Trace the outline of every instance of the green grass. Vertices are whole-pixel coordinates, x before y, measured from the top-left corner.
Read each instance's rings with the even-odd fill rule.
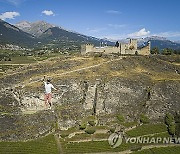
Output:
[[[153,137],[163,137],[161,138],[166,137],[171,137],[168,132],[169,131],[165,132],[164,132],[153,135]]]
[[[113,148],[109,145],[108,141],[94,141],[84,142],[76,143],[78,142],[72,143],[64,142],[62,139],[61,143],[62,143],[63,150],[65,154],[74,154],[75,151],[77,154],[86,153],[93,153],[104,152],[108,153],[113,152],[118,152],[122,151],[135,149],[135,147],[141,147],[146,144],[139,144],[125,143],[125,141],[123,141],[121,145],[115,148]]]
[[[166,132],[167,130],[167,128],[165,124],[145,124],[140,126],[139,126],[136,128],[127,132],[127,135],[132,136],[132,137],[145,135],[157,133]]]
[[[133,152],[133,154],[179,154],[180,152],[180,147],[178,146],[174,146],[172,147],[168,147],[154,148],[140,151],[136,152]]]
[[[128,149],[133,145],[129,144],[122,143],[119,147],[115,148],[111,148],[111,147],[108,142],[109,141],[91,141],[89,142],[73,143],[71,143],[63,142],[63,150],[65,154],[74,154],[74,152],[79,153],[85,153],[102,152],[114,152],[123,151]],[[61,142],[62,144],[62,141]]]
[[[53,135],[49,135],[49,136],[44,137],[36,140],[24,142],[0,142],[0,154],[57,154],[58,152],[56,143]]]
[[[138,124],[137,122],[125,122],[123,123],[120,124],[124,126],[127,128],[132,127]]]

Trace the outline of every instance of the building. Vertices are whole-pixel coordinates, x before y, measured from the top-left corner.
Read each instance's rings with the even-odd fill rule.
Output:
[[[137,39],[129,39],[129,43],[119,43],[119,46],[117,47],[110,46],[98,47],[94,47],[94,45],[90,44],[85,44],[81,46],[81,54],[84,55],[90,53],[99,53],[108,54],[115,53],[123,55],[149,55],[150,53],[150,45],[151,47],[150,41],[147,46],[143,47],[140,49],[138,49],[137,43]]]

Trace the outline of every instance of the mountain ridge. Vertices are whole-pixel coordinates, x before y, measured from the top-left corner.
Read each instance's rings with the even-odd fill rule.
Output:
[[[32,35],[37,36],[35,37],[39,37],[44,32],[48,29],[56,26],[51,24],[50,24],[44,21],[39,21],[33,22],[24,21],[20,22],[16,24],[15,25],[15,26],[24,31],[31,34]]]
[[[9,43],[11,44],[23,46],[29,46],[33,45],[33,46],[35,45],[37,41],[35,37],[32,35],[23,31],[15,26],[6,22],[2,20],[0,20],[0,43],[3,44]]]
[[[83,34],[76,32],[68,30],[59,26],[54,25],[49,23],[45,21],[37,21],[33,22],[25,21],[18,22],[18,23],[13,25],[6,22],[2,20],[0,20],[0,24],[1,28],[0,33],[0,43],[8,43],[16,45],[24,46],[28,46],[32,48],[36,47],[40,47],[40,48],[45,46],[51,48],[60,48],[64,50],[80,50],[80,48],[81,44],[90,43],[95,45],[96,46],[100,46],[98,45],[102,42],[114,46],[115,43],[106,39],[97,38],[92,36],[87,36]],[[156,36],[149,36],[151,37],[142,38],[138,39],[138,46],[141,47],[146,45],[148,41],[151,41],[151,48],[157,47],[161,50],[165,48],[171,48],[175,50],[179,50],[180,48],[180,43],[175,41],[168,40],[167,38]],[[127,42],[127,39],[121,39],[123,40],[119,40],[119,42]]]

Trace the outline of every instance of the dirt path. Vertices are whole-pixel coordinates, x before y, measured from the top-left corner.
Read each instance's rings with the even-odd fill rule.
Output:
[[[72,73],[81,71],[89,69],[98,67],[104,64],[111,63],[111,62],[120,60],[123,58],[119,58],[117,59],[108,61],[100,63],[100,64],[93,65],[82,68],[81,68],[74,70],[66,72],[60,74],[56,74],[56,76],[61,76],[66,75]]]
[[[77,72],[90,69],[98,67],[104,64],[107,64],[112,62],[117,61],[122,59],[122,57],[117,59],[107,61],[105,62],[100,63],[100,64],[93,65],[81,68],[70,71],[68,71],[63,73],[52,75],[47,76],[49,77],[55,77],[53,76],[57,77],[69,74],[76,72]],[[32,84],[40,81],[43,79],[39,79],[32,81],[26,84],[24,85],[27,85]]]
[[[0,64],[1,67],[1,65],[4,66],[20,66],[31,65],[29,64],[17,64],[11,63],[13,64],[8,63],[10,64]]]

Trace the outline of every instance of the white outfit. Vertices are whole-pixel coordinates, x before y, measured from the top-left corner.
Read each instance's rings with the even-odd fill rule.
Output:
[[[45,93],[47,94],[51,93],[53,87],[54,90],[55,89],[53,85],[50,83],[47,84],[47,82],[44,82],[45,86]]]

